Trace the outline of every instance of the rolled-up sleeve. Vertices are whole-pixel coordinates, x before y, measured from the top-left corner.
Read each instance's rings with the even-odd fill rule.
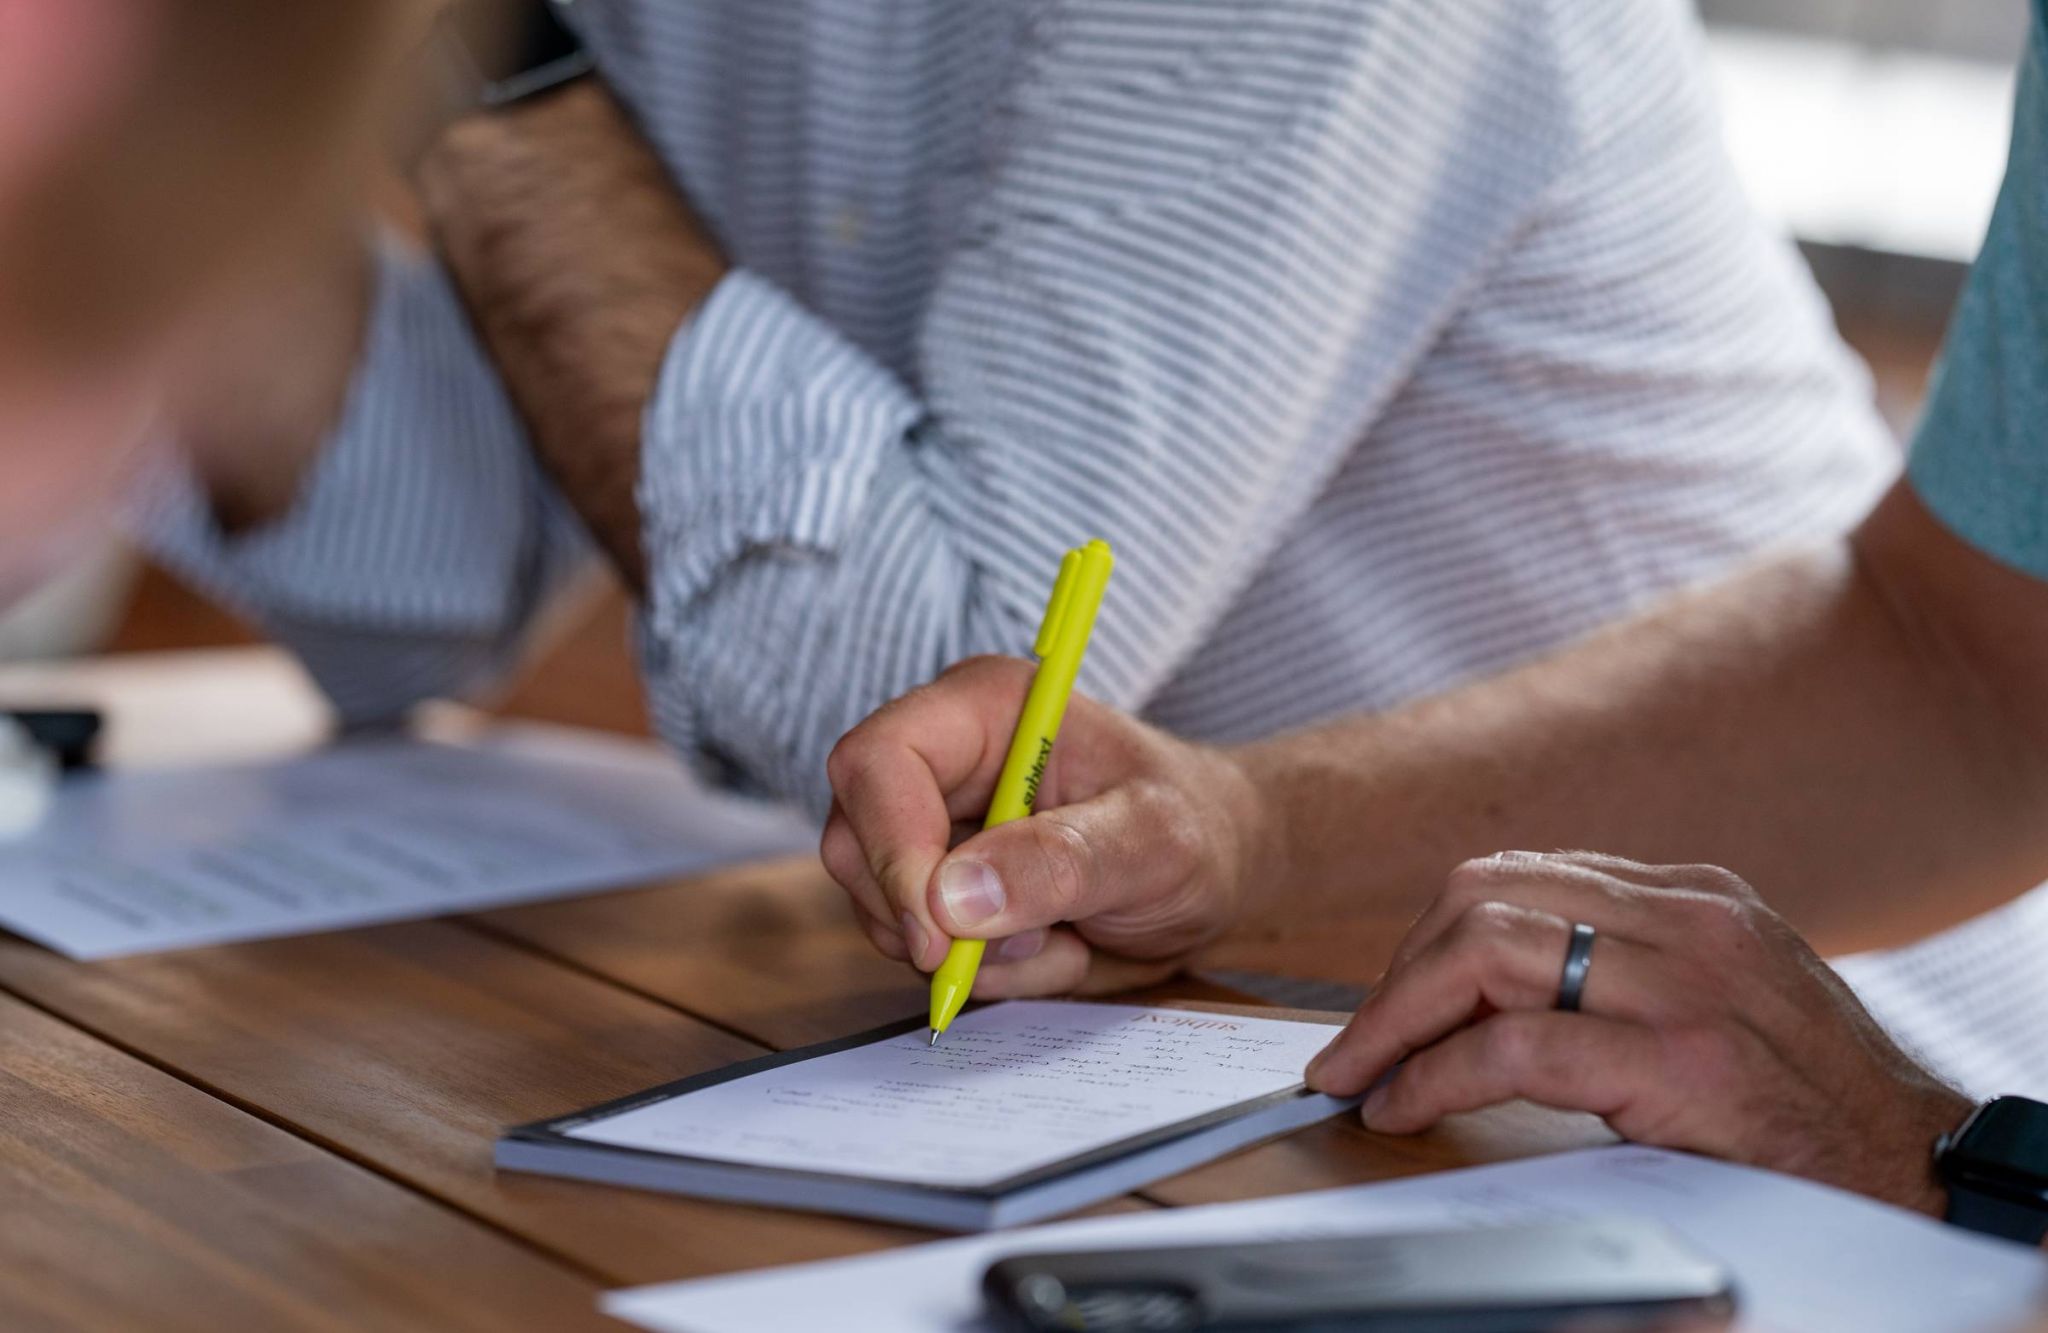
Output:
[[[660,554],[663,596],[655,602],[654,625],[664,634],[677,630],[695,589],[705,587],[729,562],[757,546],[823,553],[839,550],[866,498],[878,463],[908,434],[922,407],[894,378],[770,283],[741,269],[725,278],[670,346],[646,423],[646,438],[657,445],[643,469],[641,493],[645,541]]]
[[[217,523],[204,490],[190,472],[180,473],[140,511],[141,536],[166,565],[254,620],[299,655],[349,722],[382,720],[428,696],[462,695],[506,668],[538,607],[589,552],[574,515],[543,481],[499,380],[475,340],[442,268],[399,240],[380,245],[372,315],[341,419],[324,444],[289,514],[258,530],[228,535]]]
[[[1487,2],[1447,15],[1422,49],[1392,7],[1261,5],[1225,26],[1130,23],[1091,5],[1052,5],[1031,40],[962,240],[941,268],[921,325],[913,385],[872,360],[774,284],[734,273],[674,338],[644,423],[640,498],[650,578],[642,641],[654,711],[667,735],[720,779],[824,803],[823,760],[836,738],[873,708],[974,652],[1027,652],[1062,550],[1094,537],[1113,543],[1119,560],[1081,686],[1118,706],[1139,707],[1191,653],[1321,489],[1449,317],[1474,275],[1512,237],[1575,148],[1549,7]],[[1365,95],[1419,60],[1463,99],[1454,115],[1418,106],[1415,126],[1361,125]],[[1501,170],[1445,189],[1433,162],[1481,141]],[[1367,142],[1410,142],[1412,154],[1370,154]]]

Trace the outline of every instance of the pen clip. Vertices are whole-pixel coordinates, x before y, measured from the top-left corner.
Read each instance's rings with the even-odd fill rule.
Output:
[[[1057,643],[1079,578],[1082,560],[1081,548],[1069,549],[1063,556],[1055,585],[1034,644],[1033,655],[1043,658],[1050,654]]]

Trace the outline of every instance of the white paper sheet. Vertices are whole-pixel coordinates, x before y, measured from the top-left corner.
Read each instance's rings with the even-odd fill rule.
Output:
[[[75,958],[91,959],[444,914],[652,880],[726,862],[815,847],[812,828],[789,812],[712,795],[655,746],[557,728],[508,725],[461,744],[395,739],[361,740],[285,761],[89,775],[66,781],[46,821],[23,838],[0,843],[0,924]]]
[[[1759,1333],[2008,1333],[2048,1310],[2048,1269],[2039,1250],[1972,1235],[1927,1218],[1795,1179],[1634,1146],[1619,1146],[1373,1185],[1244,1203],[1080,1222],[916,1246],[875,1255],[611,1293],[601,1302],[604,1311],[659,1333],[751,1333],[763,1329],[830,1329],[837,1333],[971,1333],[992,1328],[980,1318],[980,1275],[994,1258],[1014,1252],[1455,1228],[1601,1216],[1655,1218],[1737,1274],[1743,1329]]]
[[[965,1013],[934,1048],[923,1031],[776,1068],[643,1107],[569,1131],[572,1136],[620,1146],[768,1167],[859,1175],[871,1179],[954,1187],[987,1185],[1207,1113],[1299,1087],[1306,1062],[1335,1034],[1328,1025],[1147,1007],[1019,1000]]]

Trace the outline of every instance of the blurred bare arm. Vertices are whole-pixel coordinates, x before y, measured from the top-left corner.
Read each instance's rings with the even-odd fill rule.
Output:
[[[374,276],[367,219],[356,225],[335,225],[307,235],[236,275],[223,297],[208,310],[181,350],[182,370],[173,376],[170,414],[225,533],[245,532],[282,518],[291,508],[306,475],[340,417],[369,318]]]

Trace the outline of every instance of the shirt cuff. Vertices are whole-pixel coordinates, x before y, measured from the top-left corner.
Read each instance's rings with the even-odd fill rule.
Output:
[[[828,557],[839,549],[866,499],[878,463],[919,421],[921,406],[891,374],[769,282],[743,270],[725,278],[671,341],[645,418],[638,497],[650,576],[648,616],[655,644],[673,637],[704,593],[734,561],[759,552]]]
[[[341,418],[312,465],[290,513],[258,530],[231,536],[220,529],[202,485],[187,467],[156,494],[140,520],[145,539],[162,560],[206,590],[265,619],[379,630],[494,635],[521,617],[536,595],[533,538],[540,486],[518,422],[439,265],[393,242],[379,250],[373,312]]]

